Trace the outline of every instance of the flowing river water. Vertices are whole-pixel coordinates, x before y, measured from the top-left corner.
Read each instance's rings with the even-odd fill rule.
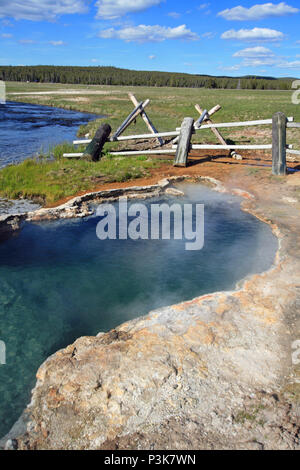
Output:
[[[0,169],[8,165],[20,162],[27,158],[38,156],[41,152],[48,153],[51,148],[57,144],[64,142],[71,142],[76,138],[76,134],[79,126],[99,116],[90,114],[39,105],[15,102],[8,102],[5,104],[0,104]],[[35,209],[39,206],[28,201],[18,201],[13,202],[0,198],[0,214],[17,213]]]

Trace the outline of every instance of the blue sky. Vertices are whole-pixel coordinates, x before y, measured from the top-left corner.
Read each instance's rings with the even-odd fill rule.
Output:
[[[237,76],[251,74],[300,77],[300,35],[299,31],[300,9],[299,1],[291,0],[280,2],[234,1],[204,2],[192,0],[186,2],[179,0],[44,0],[0,0],[0,65],[38,65],[42,64],[94,66],[99,65],[110,65],[130,69],[171,71],[204,74]]]

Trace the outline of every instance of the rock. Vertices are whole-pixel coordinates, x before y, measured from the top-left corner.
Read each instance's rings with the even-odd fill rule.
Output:
[[[166,194],[172,196],[184,196],[184,192],[181,191],[175,188],[167,188],[165,191]]]
[[[10,439],[6,442],[4,450],[17,450],[18,448],[18,444],[16,440],[15,439],[13,440]]]
[[[298,202],[298,200],[294,198],[288,197],[284,197],[281,199],[285,202],[292,204],[297,204]]]
[[[18,449],[175,449],[299,449],[299,417],[289,401],[288,394],[282,396],[280,392],[286,384],[286,378],[292,372],[291,345],[298,337],[299,329],[294,326],[299,316],[298,303],[300,298],[299,281],[299,242],[300,224],[299,217],[293,218],[294,209],[278,211],[279,186],[275,199],[262,197],[254,200],[245,189],[243,207],[260,218],[272,220],[272,227],[281,240],[273,269],[247,279],[237,291],[211,294],[183,303],[151,312],[147,316],[128,322],[109,332],[95,337],[84,337],[50,357],[39,369],[31,403],[25,411],[29,421],[25,430],[9,435],[8,439],[16,439]],[[153,186],[149,192],[144,188],[140,192],[134,187],[128,195],[153,193]],[[109,192],[109,198],[119,197],[121,191]],[[296,388],[290,388],[290,395],[295,397],[298,392]],[[219,191],[226,191],[225,185],[218,184]]]

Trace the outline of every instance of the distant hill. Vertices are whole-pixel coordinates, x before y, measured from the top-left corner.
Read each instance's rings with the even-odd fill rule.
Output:
[[[11,81],[72,84],[103,85],[151,86],[158,87],[186,87],[197,88],[246,89],[287,90],[291,89],[291,83],[296,78],[280,78],[256,76],[253,75],[237,77],[194,74],[153,71],[139,71],[107,66],[91,67],[65,66],[0,66],[0,80]]]

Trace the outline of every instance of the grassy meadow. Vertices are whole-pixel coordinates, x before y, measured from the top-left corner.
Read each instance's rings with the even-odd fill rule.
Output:
[[[160,132],[173,130],[180,125],[184,117],[190,116],[196,118],[200,117],[194,107],[197,102],[203,109],[209,109],[219,103],[223,108],[213,117],[214,122],[222,122],[264,119],[270,118],[275,112],[280,111],[300,122],[300,106],[292,104],[292,91],[229,90],[174,88],[99,86],[23,83],[7,82],[7,100],[12,101],[20,101],[92,113],[107,117],[98,119],[79,129],[78,136],[83,137],[88,131],[92,136],[102,122],[108,122],[115,131],[134,107],[128,97],[128,92],[133,92],[139,102],[150,98],[150,103],[146,110],[153,123]],[[98,163],[61,159],[63,151],[75,151],[70,145],[61,146],[54,151],[55,160],[51,161],[45,157],[38,161],[27,161],[0,171],[0,195],[11,198],[40,196],[47,203],[51,203],[82,190],[87,190],[95,186],[95,181],[123,181],[144,175],[152,168],[163,163],[158,161],[144,158],[118,158],[109,156],[109,149],[125,148],[126,143],[105,145],[106,156]],[[221,130],[225,138],[238,144],[258,144],[271,143],[271,127],[267,126],[227,129]],[[193,137],[193,141],[199,143],[218,143],[210,130],[203,130]],[[149,132],[143,120],[139,118],[124,133],[129,135]],[[288,142],[300,150],[300,130],[288,130]],[[59,92],[59,94],[22,95],[17,93],[31,93],[33,92]]]
[[[83,160],[79,160],[62,158],[62,153],[75,151],[73,147],[67,144],[57,145],[54,150],[55,158],[50,160],[46,154],[37,159],[28,159],[17,165],[10,165],[0,171],[0,196],[10,199],[26,198],[36,201],[43,205],[49,205],[67,197],[72,196],[79,192],[95,189],[100,183],[121,182],[150,175],[148,170],[161,166],[162,162],[142,156],[123,158],[105,154],[101,161],[96,163]]]

